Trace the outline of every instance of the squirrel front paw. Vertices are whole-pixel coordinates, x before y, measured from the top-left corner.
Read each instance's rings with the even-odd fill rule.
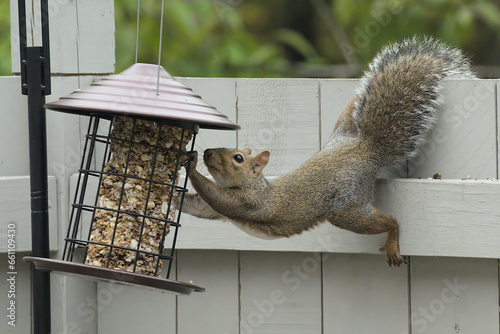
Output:
[[[192,174],[192,173],[196,171],[196,167],[198,162],[198,152],[196,151],[194,151],[187,154],[187,156],[188,156],[186,160],[183,164],[183,165],[186,169],[188,176]]]

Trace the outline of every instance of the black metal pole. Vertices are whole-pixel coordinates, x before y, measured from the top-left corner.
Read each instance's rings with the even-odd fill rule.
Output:
[[[20,71],[22,86],[22,94],[27,96],[27,85],[26,62],[26,49],[27,45],[26,26],[26,11],[25,0],[18,0],[18,20],[19,26],[20,58],[21,64]]]
[[[48,187],[46,128],[45,103],[45,95],[50,94],[50,71],[48,41],[48,7],[47,0],[41,0],[42,36],[43,45],[39,47],[26,47],[26,17],[24,0],[18,0],[19,11],[22,93],[28,96],[29,149],[30,167],[31,222],[32,236],[32,256],[49,258]],[[50,275],[47,271],[37,270],[32,263],[31,269],[32,327],[32,334],[49,334],[51,330]]]
[[[42,33],[42,40],[41,59],[42,63],[41,82],[42,80],[41,86],[43,95],[51,95],[50,65],[50,56],[49,33],[49,23],[48,4],[48,0],[41,0],[41,11]]]
[[[41,47],[28,47],[27,52],[27,68],[28,80],[27,84],[28,98],[29,131],[30,149],[30,175],[32,238],[32,256],[37,257],[49,258],[48,190],[47,151],[46,137],[45,98],[42,91],[40,79],[41,75]],[[45,271],[37,270],[32,263],[32,279],[31,283],[32,293],[32,333],[37,334],[48,334],[51,330],[50,301],[50,274]]]

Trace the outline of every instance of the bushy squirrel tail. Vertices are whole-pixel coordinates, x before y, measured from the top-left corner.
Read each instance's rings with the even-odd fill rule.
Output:
[[[463,55],[461,51],[429,38],[421,38],[413,37],[396,44],[387,46],[374,58],[363,78],[361,88],[358,93],[359,97],[354,106],[353,118],[362,140],[369,145],[371,150],[375,151],[379,157],[382,165],[396,165],[415,155],[435,123],[437,118],[437,111],[443,101],[441,94],[443,79],[471,79],[475,77],[470,68],[469,60]]]

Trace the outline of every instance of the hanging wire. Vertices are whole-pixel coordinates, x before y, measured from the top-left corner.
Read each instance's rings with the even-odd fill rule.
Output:
[[[30,27],[32,43],[31,46],[35,46],[35,37],[34,39],[35,31],[34,29],[35,25],[35,5],[34,0],[32,0],[31,7],[31,14]]]
[[[138,59],[138,52],[139,36],[139,32],[140,14],[140,0],[138,0],[137,3],[137,15],[136,34],[136,38],[135,57],[135,63],[137,63]]]
[[[158,61],[157,80],[156,95],[159,96],[160,71],[161,67],[161,62],[162,40],[163,31],[164,11],[164,5],[165,1],[163,0],[162,0],[161,11],[160,25],[159,48]],[[138,59],[138,53],[139,35],[140,13],[140,0],[138,0],[137,3],[137,13],[136,34],[136,38],[135,59],[135,63],[137,63]]]
[[[157,78],[157,90],[156,95],[159,96],[159,91],[160,73],[161,61],[162,41],[163,26],[164,14],[164,0],[162,0],[161,15],[160,24],[160,28],[159,47],[158,63]]]
[[[80,78],[81,78],[80,73],[80,29],[76,29],[76,55],[77,69],[78,77],[77,75],[78,89],[82,88],[81,87],[81,85]],[[79,14],[78,1],[75,1],[76,11],[76,24],[78,28],[79,26]]]

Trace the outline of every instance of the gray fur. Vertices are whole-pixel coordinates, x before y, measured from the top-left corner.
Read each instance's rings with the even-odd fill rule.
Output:
[[[432,129],[437,119],[437,112],[443,101],[441,92],[444,79],[476,79],[470,68],[469,59],[463,55],[461,51],[431,38],[421,38],[413,37],[396,44],[386,46],[373,60],[363,78],[361,86],[358,92],[359,98],[356,102],[353,117],[361,139],[371,141],[375,150],[379,150],[382,155],[387,155],[381,163],[391,165],[398,164],[416,155],[427,135]],[[383,120],[375,123],[374,119]]]

